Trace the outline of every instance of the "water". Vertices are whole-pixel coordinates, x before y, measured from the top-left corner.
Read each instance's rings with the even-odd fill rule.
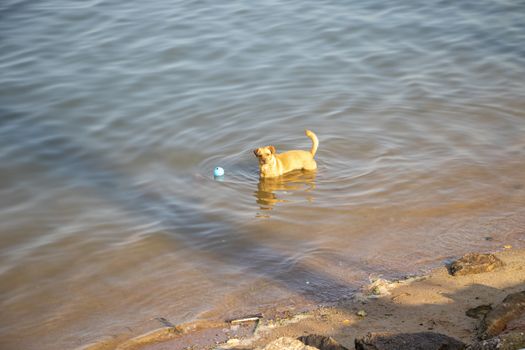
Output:
[[[0,4],[0,346],[4,349],[41,349],[74,348],[106,336],[130,337],[150,328],[154,317],[164,317],[174,323],[203,319],[217,319],[277,307],[298,309],[348,296],[372,274],[394,277],[435,266],[446,258],[468,252],[500,249],[503,244],[525,247],[525,3],[521,1],[252,1],[34,1],[6,0]],[[253,148],[273,143],[278,151],[311,148],[303,129],[311,129],[320,137],[316,174],[295,172],[278,181],[259,182]],[[223,181],[212,180],[213,167],[222,166],[227,173]]]

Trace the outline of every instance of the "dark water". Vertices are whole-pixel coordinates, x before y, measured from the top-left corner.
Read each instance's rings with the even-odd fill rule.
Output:
[[[62,349],[78,347],[108,335],[133,336],[148,328],[155,317],[164,317],[175,323],[201,319],[217,319],[271,307],[299,308],[347,296],[372,273],[392,277],[433,267],[445,258],[473,250],[497,250],[504,244],[525,247],[525,1],[162,1],[31,1],[5,0],[0,5],[0,343],[2,349]],[[279,150],[311,148],[303,129],[313,129],[320,139],[316,174],[293,173],[278,181],[259,182],[253,148],[272,143]],[[224,181],[214,181],[210,174],[218,164],[226,170]]]

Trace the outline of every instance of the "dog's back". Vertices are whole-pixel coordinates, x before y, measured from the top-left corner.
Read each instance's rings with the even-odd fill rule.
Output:
[[[282,164],[283,169],[303,169],[305,165],[310,165],[309,168],[311,168],[311,162],[315,162],[312,153],[308,151],[300,150],[293,150],[285,152],[276,155],[276,157]]]
[[[293,150],[285,152],[278,154],[276,154],[276,158],[282,163],[282,169],[286,172],[294,169],[298,169],[313,170],[317,168],[317,165],[314,159],[319,143],[317,136],[311,131],[307,129],[305,132],[308,137],[312,140],[312,146],[310,151],[298,150]]]
[[[310,151],[298,150],[293,150],[278,154],[277,154],[274,146],[267,146],[255,149],[254,153],[259,160],[260,172],[260,177],[273,177],[280,176],[289,171],[302,169],[307,170],[314,170],[318,167],[314,159],[319,143],[317,136],[311,130],[305,130],[306,134],[312,141],[312,146]]]

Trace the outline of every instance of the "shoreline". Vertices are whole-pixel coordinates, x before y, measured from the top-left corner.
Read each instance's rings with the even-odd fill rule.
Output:
[[[428,274],[392,281],[379,279],[364,287],[350,299],[337,302],[329,306],[321,306],[309,311],[296,313],[286,312],[268,317],[258,316],[236,322],[215,322],[199,321],[178,325],[162,322],[165,326],[131,339],[121,339],[112,336],[76,349],[78,350],[162,350],[191,349],[191,345],[196,349],[252,349],[261,348],[272,341],[281,337],[296,338],[310,334],[315,334],[332,337],[338,342],[349,349],[354,349],[354,340],[371,332],[411,333],[424,331],[441,333],[467,343],[473,341],[479,321],[466,315],[466,310],[485,304],[498,304],[507,294],[525,290],[525,249],[507,249],[494,253],[505,265],[493,271],[459,276],[452,276],[444,265],[431,270]]]

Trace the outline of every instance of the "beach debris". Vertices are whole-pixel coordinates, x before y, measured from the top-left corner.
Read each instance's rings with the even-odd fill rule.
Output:
[[[289,337],[282,337],[273,341],[268,344],[263,348],[257,348],[257,350],[317,350],[316,348],[306,345],[302,342],[296,339]]]
[[[240,339],[234,338],[229,338],[225,345],[228,347],[235,347],[239,345],[240,345],[241,342]]]
[[[512,245],[504,245],[503,248],[506,249],[511,249],[512,247]]]
[[[460,341],[445,335],[439,333],[429,332],[421,332],[417,333],[401,333],[397,334],[393,333],[368,333],[364,338],[355,338],[355,350],[396,350],[400,349],[409,350],[417,350],[421,349],[430,350],[457,350],[464,349],[465,344]]]
[[[166,327],[170,327],[175,328],[176,326],[168,320],[166,318],[162,317],[155,317],[157,318],[153,318],[162,324],[162,325]]]
[[[456,276],[472,274],[475,274],[492,271],[504,265],[502,261],[493,254],[468,253],[461,258],[453,262],[448,266],[448,270],[451,275]]]
[[[369,291],[370,291],[372,295],[377,296],[386,295],[390,294],[390,289],[392,288],[393,284],[393,283],[385,279],[379,278],[371,283],[369,286]]]
[[[392,281],[384,279],[379,276],[370,275],[369,277],[370,283],[362,289],[365,297],[369,299],[378,298],[385,296],[390,295],[392,290],[399,286],[406,285],[416,282],[422,281],[428,278],[428,275],[416,276],[407,276],[401,279]],[[357,293],[354,299],[357,299],[363,296],[357,296]]]
[[[508,325],[512,322],[518,323],[525,322],[525,291],[519,292],[507,295],[504,300],[485,315],[480,325],[478,334],[481,339],[487,339],[500,334],[506,329],[512,328]],[[524,325],[521,325],[522,331],[524,330]]]
[[[465,314],[469,317],[478,319],[482,319],[486,314],[492,310],[492,306],[491,304],[488,304],[484,305],[480,305],[476,307],[468,309]]]
[[[232,324],[236,324],[248,322],[256,322],[263,318],[262,312],[257,314],[247,315],[240,318],[235,318],[226,320],[225,322]]]
[[[366,317],[367,315],[366,311],[364,310],[360,310],[356,312],[356,315],[362,317]]]
[[[382,278],[379,276],[374,275],[370,275],[369,278],[370,283],[364,287],[363,286],[363,291],[367,298],[377,298],[386,295],[390,294],[390,290],[394,287],[397,282],[393,282]]]
[[[298,337],[298,341],[299,340],[306,345],[308,345],[320,350],[349,350],[340,344],[334,339],[330,337],[314,334],[310,334],[310,335]]]

